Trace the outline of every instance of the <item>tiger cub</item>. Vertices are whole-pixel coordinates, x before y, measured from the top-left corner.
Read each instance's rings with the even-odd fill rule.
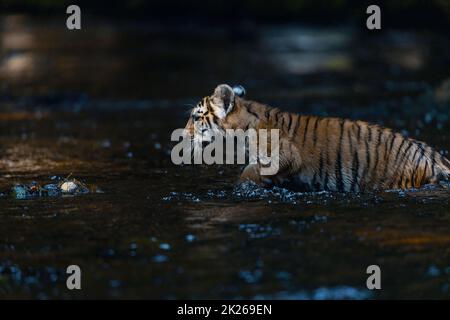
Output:
[[[330,117],[305,116],[281,111],[263,104],[242,98],[242,87],[233,90],[230,86],[223,84],[217,87],[212,95],[204,98],[192,111],[185,130],[191,139],[196,139],[210,132],[223,132],[227,129],[279,129],[279,172],[272,176],[264,176],[260,174],[261,164],[249,164],[241,174],[240,181],[250,180],[260,185],[280,185],[289,183],[311,191],[324,190],[344,192],[361,192],[375,190],[417,188],[426,184],[437,184],[450,179],[450,161],[423,142],[407,138],[386,128],[364,122]]]

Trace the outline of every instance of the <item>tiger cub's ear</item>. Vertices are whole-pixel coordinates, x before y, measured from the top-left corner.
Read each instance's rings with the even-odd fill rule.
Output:
[[[230,86],[225,84],[220,84],[222,85],[217,86],[212,96],[212,103],[216,110],[216,114],[219,118],[223,118],[233,109],[234,103],[235,94],[233,90]]]

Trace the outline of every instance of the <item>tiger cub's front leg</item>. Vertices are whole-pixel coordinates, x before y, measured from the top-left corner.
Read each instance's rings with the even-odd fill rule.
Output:
[[[260,173],[259,164],[248,164],[244,169],[241,174],[239,179],[239,183],[242,183],[248,181],[254,182],[255,184],[262,185],[262,179]]]
[[[265,187],[275,185],[281,185],[284,180],[284,175],[280,173],[273,175],[261,175],[261,166],[258,162],[258,164],[250,164],[246,166],[241,174],[239,179],[239,183],[242,183],[248,181],[254,182],[256,184]]]

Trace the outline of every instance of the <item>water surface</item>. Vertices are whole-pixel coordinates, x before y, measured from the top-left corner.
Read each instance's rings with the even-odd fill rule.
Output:
[[[385,125],[431,144],[447,155],[450,148],[450,125],[448,72],[450,45],[446,34],[431,34],[418,30],[393,30],[374,36],[360,35],[352,26],[323,28],[294,25],[270,26],[243,24],[228,28],[215,25],[136,23],[89,18],[81,32],[68,32],[59,19],[38,19],[25,16],[3,16],[0,23],[0,298],[272,298],[291,299],[450,298],[450,190],[437,188],[358,195],[327,193],[297,193],[283,189],[234,188],[240,166],[174,166],[170,161],[170,132],[185,125],[189,108],[220,83],[244,84],[249,97],[294,112],[361,119]],[[83,195],[18,200],[9,192],[15,183],[48,183],[70,174],[98,191]],[[65,285],[65,268],[74,263],[82,268],[82,291],[68,291]],[[382,271],[382,291],[366,290],[366,266],[378,264]]]

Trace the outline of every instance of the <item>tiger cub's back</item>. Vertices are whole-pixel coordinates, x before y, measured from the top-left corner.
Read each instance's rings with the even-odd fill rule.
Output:
[[[312,188],[319,189],[356,192],[377,189],[404,188],[419,187],[427,183],[433,183],[442,178],[449,178],[450,172],[448,161],[428,145],[422,142],[407,138],[389,129],[359,121],[354,121],[337,118],[324,118],[312,116],[299,116],[298,120],[299,124],[292,141],[300,149],[301,164],[298,174],[309,183]]]

